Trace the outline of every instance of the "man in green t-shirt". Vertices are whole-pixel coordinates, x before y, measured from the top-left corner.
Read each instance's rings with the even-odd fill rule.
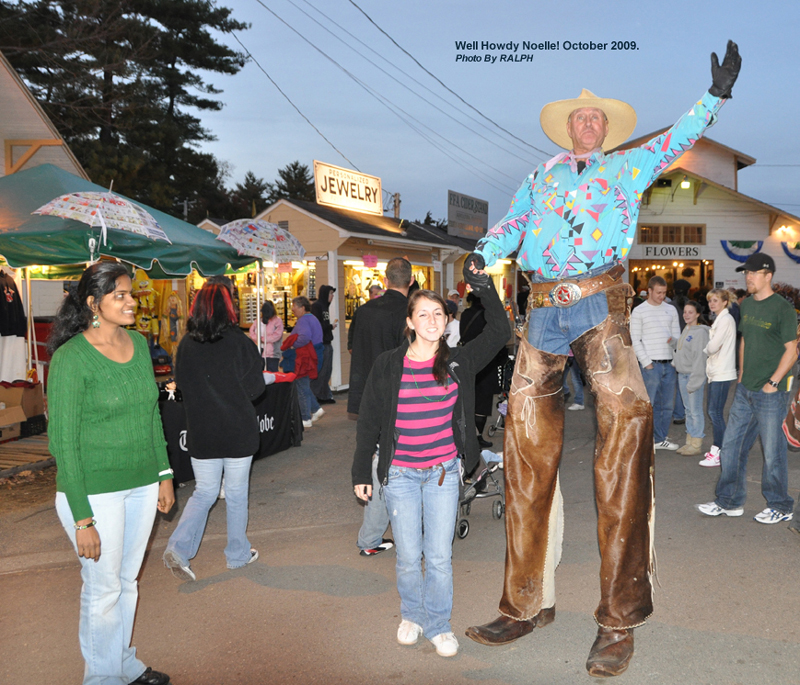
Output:
[[[772,284],[776,264],[770,255],[755,253],[736,271],[744,271],[749,296],[742,302],[739,329],[743,337],[739,352],[739,380],[720,452],[721,475],[717,484],[715,501],[696,506],[700,512],[709,516],[742,516],[746,494],[746,472],[748,453],[760,434],[765,464],[762,477],[762,492],[768,507],[754,517],[757,522],[771,524],[792,520],[793,500],[788,494],[787,444],[781,426],[787,411],[791,381],[790,371],[797,357],[796,342],[797,318],[792,304],[773,292]]]

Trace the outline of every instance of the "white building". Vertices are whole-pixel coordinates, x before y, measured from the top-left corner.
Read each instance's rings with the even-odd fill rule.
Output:
[[[800,287],[800,265],[785,253],[784,246],[800,258],[800,251],[792,249],[800,239],[800,218],[738,192],[738,172],[755,163],[755,159],[707,138],[701,138],[695,146],[671,164],[643,196],[635,242],[626,261],[630,282],[638,291],[644,289],[649,278],[655,274],[663,276],[669,283],[682,277],[693,286],[744,288],[744,274],[734,272],[741,263],[730,254],[744,255],[759,248],[775,259],[777,269],[774,281]],[[662,132],[658,131],[626,143],[617,150],[637,147]]]

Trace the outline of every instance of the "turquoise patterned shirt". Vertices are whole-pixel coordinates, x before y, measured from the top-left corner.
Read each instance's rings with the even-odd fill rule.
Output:
[[[586,167],[580,175],[572,152],[564,152],[538,167],[524,182],[513,198],[509,212],[477,244],[476,251],[483,256],[488,267],[516,250],[519,267],[548,279],[572,278],[608,263],[625,260],[633,243],[642,194],[668,166],[693,145],[716,119],[716,114],[725,101],[706,93],[672,128],[639,147],[607,155],[598,150],[586,160]]]

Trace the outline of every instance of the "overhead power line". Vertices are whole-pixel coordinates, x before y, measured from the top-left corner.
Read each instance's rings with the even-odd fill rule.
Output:
[[[439,84],[463,103],[493,125],[511,136],[516,140],[544,155],[550,158],[551,154],[531,144],[515,135],[487,116],[464,99],[457,93],[449,87],[423,65],[410,53],[404,48],[391,36],[384,30],[353,0],[348,0],[354,7],[365,16],[368,21],[374,25],[376,29],[384,35],[399,49],[417,64],[426,73],[439,83]]]
[[[361,171],[358,167],[325,136],[295,104],[289,97],[280,87],[241,41],[234,31],[231,34],[247,55],[247,56],[265,75],[279,92],[297,112],[316,132],[321,137],[344,159],[357,171]]]
[[[428,142],[432,144],[431,139],[421,133],[419,129],[410,124],[409,119],[429,131],[455,149],[460,149],[457,145],[418,120],[395,103],[381,95],[330,56],[281,17],[261,0],[256,0],[260,5],[299,37],[312,48],[337,67],[363,89],[413,130],[420,135]],[[518,180],[487,164],[491,169],[515,182]],[[467,156],[485,164],[481,159],[469,152],[464,152]],[[462,163],[475,169],[473,165],[462,159]],[[516,190],[510,186],[506,186],[506,190]],[[443,151],[440,146],[433,144],[438,150]],[[481,180],[487,181],[484,176],[480,176]],[[495,183],[504,183],[495,179]],[[454,158],[448,154],[451,159]],[[496,186],[492,186],[499,190]]]
[[[462,110],[402,69],[359,38],[307,0],[301,0],[332,24],[418,86],[461,115],[467,118],[504,142],[507,141],[492,128],[469,113]],[[352,46],[326,26],[310,15],[291,0],[286,0],[291,4],[334,37],[407,90],[452,120],[504,152],[513,156],[522,161],[535,166],[536,162],[531,161],[493,141],[468,126],[426,99],[413,89],[380,67],[375,62]],[[546,155],[544,159],[548,159],[553,155]]]

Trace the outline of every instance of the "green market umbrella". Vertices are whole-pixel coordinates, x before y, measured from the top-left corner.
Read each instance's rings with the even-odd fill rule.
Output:
[[[109,228],[106,246],[100,239],[100,226],[90,227],[76,220],[30,214],[57,196],[78,192],[108,192],[104,188],[49,164],[45,164],[0,178],[0,253],[13,268],[37,265],[53,266],[86,263],[102,255],[114,257],[167,278],[189,275],[194,267],[205,276],[224,273],[229,267],[242,268],[253,261],[252,257],[240,256],[236,250],[221,243],[209,232],[138,202],[130,200],[154,217],[171,242],[154,241],[145,236]]]

